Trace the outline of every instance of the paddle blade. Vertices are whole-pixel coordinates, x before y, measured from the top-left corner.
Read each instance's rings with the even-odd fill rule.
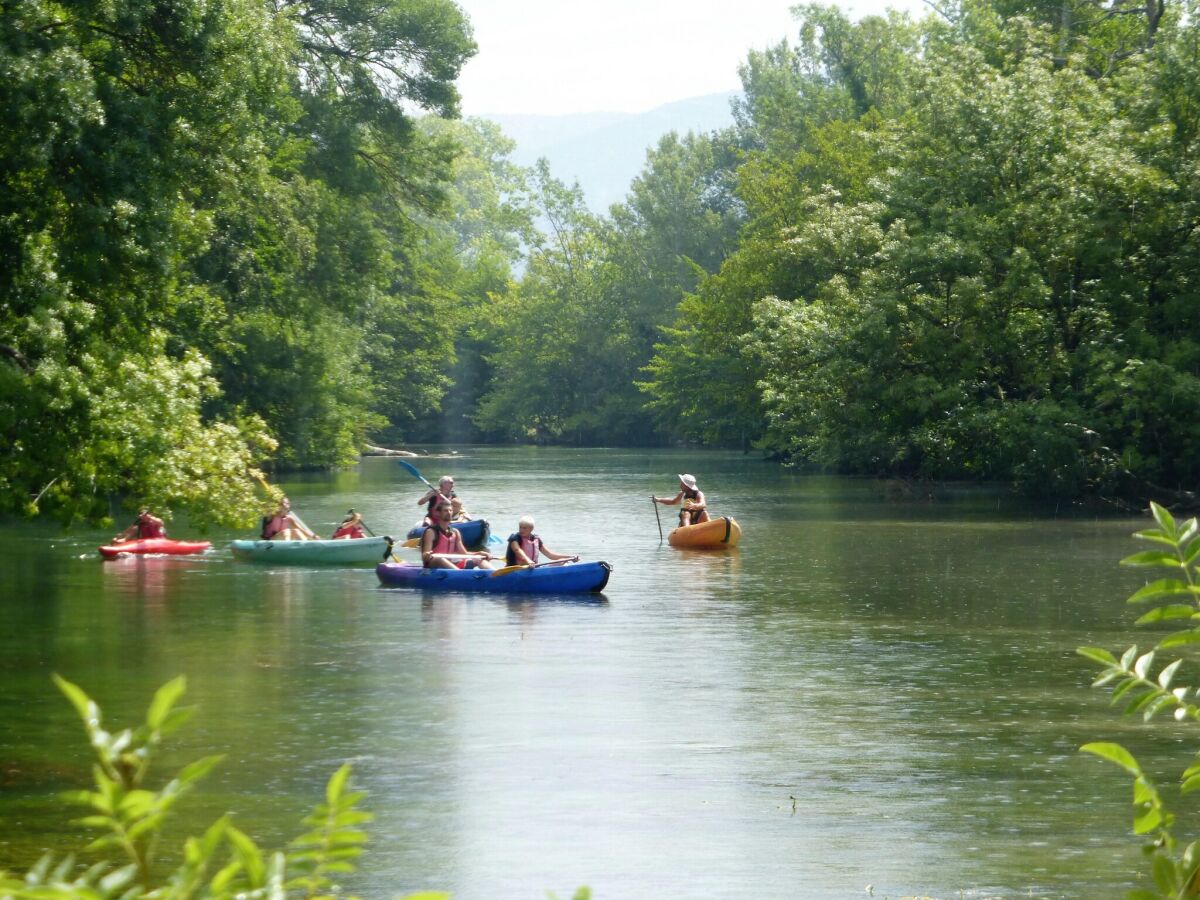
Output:
[[[511,566],[505,566],[492,572],[492,577],[497,577],[509,574],[516,571],[520,571],[530,567],[523,565],[515,565]]]
[[[432,485],[426,480],[416,467],[402,459],[396,459],[397,463],[401,466],[413,476],[428,486],[432,489]]]
[[[408,548],[415,548],[419,546],[420,542],[420,538],[411,538],[404,541],[401,546]]]

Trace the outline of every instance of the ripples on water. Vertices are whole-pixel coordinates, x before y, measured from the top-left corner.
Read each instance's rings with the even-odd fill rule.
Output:
[[[1123,775],[1075,752],[1086,739],[1132,740],[1152,764],[1183,765],[1177,733],[1148,738],[1107,710],[1075,645],[1116,646],[1133,632],[1122,599],[1136,581],[1115,567],[1137,522],[1050,519],[978,490],[934,502],[888,502],[878,484],[804,477],[739,454],[487,449],[454,461],[419,460],[427,479],[452,471],[470,509],[487,517],[503,538],[529,512],[553,549],[611,561],[615,571],[603,597],[535,599],[421,594],[379,587],[369,569],[279,569],[234,563],[217,534],[218,552],[199,559],[130,559],[103,565],[92,553],[103,535],[6,528],[0,673],[2,863],[25,864],[45,846],[77,846],[52,796],[88,778],[78,725],[47,679],[58,670],[100,698],[112,722],[139,717],[154,686],[182,671],[201,711],[167,760],[172,765],[209,751],[229,754],[182,824],[193,830],[226,810],[266,844],[282,844],[337,765],[349,759],[376,815],[370,850],[353,885],[372,897],[425,888],[451,889],[459,898],[563,896],[586,882],[602,897],[858,897],[869,882],[878,896],[1118,896],[1141,872]],[[311,526],[325,532],[352,505],[376,531],[402,534],[418,516],[421,485],[388,459],[369,459],[355,471],[308,477],[285,487]],[[735,515],[745,530],[739,550],[706,553],[661,547],[649,495],[671,493],[680,470],[697,474],[715,512]],[[660,508],[664,532],[674,521],[671,508]]]

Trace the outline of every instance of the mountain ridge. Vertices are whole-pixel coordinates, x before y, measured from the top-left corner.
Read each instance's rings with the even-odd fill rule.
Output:
[[[540,158],[546,158],[555,177],[568,183],[577,181],[584,192],[589,208],[596,212],[603,212],[626,196],[632,181],[644,167],[647,150],[656,145],[662,136],[672,131],[682,134],[708,132],[733,125],[730,104],[736,93],[717,93],[679,100],[641,113],[596,112],[559,115],[520,114],[483,114],[478,117],[498,123],[505,134],[518,143],[511,160],[521,166],[531,166]]]

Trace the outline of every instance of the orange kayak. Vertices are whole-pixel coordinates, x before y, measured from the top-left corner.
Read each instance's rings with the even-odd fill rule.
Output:
[[[668,542],[673,548],[718,548],[738,545],[741,535],[741,530],[738,524],[732,517],[726,516],[712,519],[706,522],[693,525],[678,527],[669,533]]]

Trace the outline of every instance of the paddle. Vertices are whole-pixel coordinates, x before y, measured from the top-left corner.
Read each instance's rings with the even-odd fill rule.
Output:
[[[532,566],[521,564],[503,567],[492,572],[493,577],[510,574],[513,572],[521,570],[530,570],[543,567],[563,565],[569,562],[578,561],[579,557],[573,557],[568,559],[554,560],[537,564]]]
[[[438,490],[427,480],[426,480],[416,467],[402,459],[395,460],[412,475],[423,483],[432,490]]]
[[[654,509],[660,537],[660,546],[663,542],[663,536],[658,508],[658,503],[653,495],[651,498]]]

